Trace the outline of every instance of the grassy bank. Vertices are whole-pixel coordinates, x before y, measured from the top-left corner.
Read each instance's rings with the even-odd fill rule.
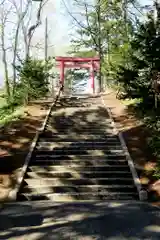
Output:
[[[14,109],[9,106],[8,105],[5,98],[3,96],[4,92],[1,88],[0,93],[0,127],[2,127],[12,121],[14,121],[18,119],[19,119],[19,118],[23,113],[24,108],[21,106],[14,108]]]

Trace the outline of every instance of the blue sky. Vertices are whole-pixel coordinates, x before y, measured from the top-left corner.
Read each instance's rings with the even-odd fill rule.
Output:
[[[38,55],[39,57],[43,57],[44,51],[43,52],[44,42],[44,26],[45,18],[47,15],[49,27],[48,25],[49,31],[49,54],[53,56],[54,55],[65,55],[65,53],[68,48],[70,38],[69,33],[71,32],[70,17],[68,14],[67,16],[62,0],[49,0],[43,11],[42,18],[42,25],[37,29],[33,39],[33,44],[37,44],[37,40],[41,42],[42,46],[41,50],[37,51],[37,49],[34,49],[33,52],[34,55]],[[2,84],[3,80],[3,70],[2,63],[0,60],[0,85]],[[32,21],[35,22],[35,15],[38,4],[35,1],[34,6]],[[152,0],[140,0],[140,2],[144,5],[153,3],[152,2]],[[68,2],[72,0],[64,0]],[[2,0],[0,0],[1,3]]]

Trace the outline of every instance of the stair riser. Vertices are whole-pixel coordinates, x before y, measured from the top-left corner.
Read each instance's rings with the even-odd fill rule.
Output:
[[[46,144],[50,143],[57,144],[58,141],[58,144],[68,144],[66,145],[72,144],[79,145],[79,144],[81,145],[86,144],[84,145],[88,144],[93,145],[95,144],[100,145],[119,145],[120,143],[121,142],[117,139],[106,139],[108,138],[93,140],[95,139],[90,139],[88,138],[84,139],[84,138],[79,140],[78,142],[76,139],[70,138],[66,138],[62,139],[57,137],[53,138],[40,138],[39,141],[40,145],[42,143]]]
[[[38,144],[36,148],[38,150],[43,151],[41,150],[48,151],[56,151],[61,152],[66,151],[70,152],[73,151],[92,150],[101,150],[108,151],[106,150],[111,151],[118,151],[122,152],[122,148],[121,146],[113,145],[108,146],[106,145],[102,146],[98,145],[91,145],[89,146],[88,144],[84,145],[70,146],[67,147],[67,146],[55,144],[56,145],[52,144],[47,144],[46,146],[42,144]]]
[[[103,141],[110,142],[118,142],[119,144],[119,138],[115,136],[110,136],[102,135],[102,134],[94,136],[95,135],[83,135],[81,134],[77,135],[71,134],[71,136],[66,135],[62,134],[55,134],[44,132],[46,133],[40,134],[39,141],[48,141],[52,142],[63,141],[69,141],[67,142],[78,141],[96,141],[97,139],[97,142]]]
[[[27,200],[31,201],[38,200],[49,200],[57,202],[67,202],[84,201],[88,202],[98,200],[98,201],[111,200],[132,200],[139,199],[128,164],[125,153],[121,145],[118,135],[115,134],[112,122],[106,110],[102,107],[100,102],[100,106],[91,107],[92,103],[96,103],[97,99],[92,99],[84,101],[65,98],[59,102],[54,110],[49,117],[44,130],[40,135],[32,156],[19,193],[18,194],[18,200]]]
[[[68,179],[73,178],[79,177],[86,178],[107,178],[112,177],[119,178],[124,177],[129,178],[127,177],[132,177],[131,173],[123,172],[92,172],[88,173],[80,172],[81,173],[75,172],[50,172],[46,173],[38,172],[28,172],[26,176],[26,177],[31,178],[64,178]]]
[[[59,119],[58,124],[54,118],[55,116],[56,115],[51,115],[53,116],[50,116],[47,122],[47,123],[52,124],[55,126],[55,125],[59,124],[60,126],[64,127],[64,128],[68,126],[74,127],[78,126],[77,127],[79,126],[82,127],[86,128],[84,127],[91,128],[96,127],[97,129],[98,122],[97,124],[95,123],[89,122],[88,124],[88,122],[84,124],[79,123],[79,125],[73,120],[72,119],[70,120],[62,118]],[[112,123],[111,119],[107,118],[109,119],[106,118],[104,122],[104,119],[100,124],[100,126],[106,127],[111,126],[108,124],[112,124]]]
[[[77,126],[79,125],[75,126],[69,126],[69,125],[65,127],[65,126],[58,124],[55,128],[55,125],[53,124],[47,124],[47,127],[46,125],[45,130],[48,130],[52,132],[58,132],[56,133],[69,131],[74,132],[82,132],[84,134],[90,132],[88,133],[93,133],[95,132],[99,134],[102,132],[104,133],[102,134],[107,133],[113,133],[114,129],[112,126],[103,127],[97,126],[89,127]]]
[[[115,166],[115,167],[119,167],[123,166],[127,168],[128,168],[127,162],[125,161],[118,161],[120,162],[112,161],[90,161],[72,160],[56,160],[52,159],[48,160],[48,158],[39,158],[32,160],[30,163],[31,166],[39,166],[37,165],[44,167],[42,166],[48,165],[50,167],[58,166],[62,165],[63,166],[67,166],[71,168],[72,167],[85,167],[89,166],[93,167],[104,166],[108,166],[108,168],[111,167],[111,168]]]
[[[43,154],[39,154],[39,151],[36,155],[35,152],[32,157],[32,159],[39,160],[62,160],[81,161],[101,162],[104,161],[108,162],[110,161],[121,162],[126,161],[125,155],[121,154],[117,155],[113,154],[103,155],[104,154],[99,155],[97,154],[96,156],[88,155],[85,154],[77,156],[72,154],[70,155],[62,155],[64,154],[59,155],[51,154],[44,152]]]
[[[88,128],[89,129],[74,128],[76,129],[72,128],[63,128],[65,129],[61,128],[57,129],[52,128],[52,126],[48,126],[45,128],[45,132],[49,131],[53,134],[59,134],[70,133],[68,134],[78,133],[88,135],[88,134],[90,135],[94,134],[95,135],[112,135],[114,134],[114,130],[112,128],[108,129],[96,129],[92,128],[90,129]]]
[[[28,171],[37,172],[45,172],[47,173],[51,171],[56,171],[60,172],[69,171],[75,171],[79,172],[84,171],[89,171],[93,172],[98,171],[103,172],[107,171],[111,172],[116,171],[122,171],[129,172],[130,174],[130,170],[128,166],[120,166],[122,165],[115,167],[117,166],[113,167],[115,166],[112,167],[108,165],[100,166],[93,166],[87,167],[89,166],[80,167],[80,166],[78,163],[77,166],[71,165],[70,166],[66,163],[67,166],[53,166],[55,165],[51,166],[32,166],[34,167],[30,166],[28,169]]]
[[[133,186],[127,185],[123,186],[119,185],[111,185],[105,186],[98,185],[100,186],[92,185],[90,186],[77,186],[79,187],[73,186],[63,186],[53,187],[55,186],[40,187],[34,188],[34,185],[31,189],[27,186],[22,188],[21,190],[23,193],[34,194],[34,195],[39,193],[40,194],[60,193],[64,194],[62,193],[85,193],[89,192],[96,193],[102,191],[105,193],[117,193],[115,192],[124,193],[135,193],[135,189],[136,190]]]
[[[58,179],[54,178],[56,179],[24,179],[24,182],[31,187],[34,186],[39,187],[37,186],[45,187],[49,185],[57,186],[62,185],[71,185],[71,184],[79,186],[82,185],[94,185],[92,184],[101,185],[111,185],[109,184],[118,185],[132,185],[133,187],[133,180],[129,178],[130,179],[125,178],[121,179],[123,178],[112,178],[106,179],[108,178],[100,179],[65,179]]]
[[[64,147],[71,148],[69,147],[73,148],[71,147],[80,148],[93,148],[91,147],[95,148],[98,147],[102,148],[106,148],[108,147],[112,149],[113,148],[117,149],[121,148],[122,149],[121,145],[119,144],[121,143],[105,142],[96,142],[98,143],[92,142],[61,142],[57,143],[55,142],[51,142],[47,141],[49,142],[39,142],[38,141],[37,146],[42,147]]]
[[[92,201],[111,200],[135,200],[137,199],[137,195],[133,194],[115,194],[115,195],[113,194],[109,196],[110,195],[106,194],[108,195],[102,194],[97,195],[88,193],[84,195],[81,194],[73,195],[54,194],[43,195],[36,195],[24,196],[24,201],[25,199],[28,200],[49,200],[57,202],[62,201],[62,202],[79,201]]]
[[[108,137],[108,139],[112,137],[113,139],[114,135],[113,131],[108,132],[110,131],[104,132],[106,131],[89,132],[89,131],[84,132],[83,130],[80,131],[76,130],[78,131],[73,131],[73,132],[69,129],[65,131],[51,131],[51,129],[45,129],[43,134],[42,137],[50,138],[51,136],[52,138],[56,137],[56,135],[62,138],[62,136],[66,135],[66,133],[69,135],[65,137],[68,138],[69,136],[78,139],[78,136],[74,136],[75,134],[78,135],[77,134],[85,136],[89,139],[93,138],[94,139],[99,138],[103,139],[107,139]],[[81,139],[81,136],[79,136],[79,139]]]
[[[91,155],[96,157],[96,155],[102,155],[100,156],[109,155],[107,156],[119,155],[117,154],[121,155],[123,154],[123,150],[96,150],[98,149],[93,150],[83,149],[85,150],[75,149],[69,150],[65,149],[67,150],[55,149],[57,150],[35,150],[34,154],[39,155],[87,155],[85,154]]]
[[[92,130],[94,128],[98,130],[102,128],[106,129],[111,128],[113,128],[112,123],[113,122],[109,119],[107,119],[99,124],[100,123],[95,124],[97,123],[90,123],[92,122],[88,123],[89,122],[85,123],[76,122],[73,120],[72,122],[72,120],[67,122],[64,120],[63,122],[62,119],[59,119],[59,122],[56,122],[54,118],[54,117],[50,118],[49,118],[47,122],[47,125],[50,125],[54,127],[52,128],[61,127],[64,129],[68,127],[70,127],[74,129],[74,128],[78,128],[79,126],[79,128],[90,129]]]

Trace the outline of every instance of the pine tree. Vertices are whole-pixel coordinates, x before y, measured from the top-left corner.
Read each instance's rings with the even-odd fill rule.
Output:
[[[148,14],[148,18],[146,22],[141,24],[140,25],[135,35],[134,39],[131,43],[131,49],[130,64],[128,68],[121,66],[118,75],[118,79],[122,84],[125,90],[131,97],[135,96],[140,97],[145,101],[151,97],[153,97],[153,92],[151,86],[151,82],[152,74],[153,70],[158,72],[160,69],[160,43],[159,38],[160,40],[159,25],[159,6],[157,4],[156,9],[157,14],[156,19],[152,11]]]

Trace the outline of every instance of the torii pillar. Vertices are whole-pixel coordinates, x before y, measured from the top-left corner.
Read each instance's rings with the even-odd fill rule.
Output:
[[[95,93],[95,83],[94,70],[94,62],[92,61],[91,60],[90,73],[91,87],[93,94]]]
[[[60,64],[60,84],[64,85],[64,71],[65,65],[63,59]]]

